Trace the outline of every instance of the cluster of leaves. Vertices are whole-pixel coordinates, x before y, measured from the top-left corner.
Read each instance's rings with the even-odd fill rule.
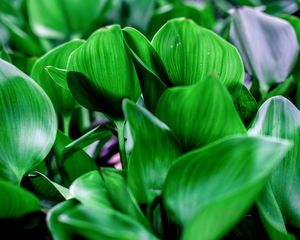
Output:
[[[185,239],[296,239],[300,226],[299,154],[300,140],[300,82],[298,53],[300,37],[300,20],[294,15],[299,9],[296,1],[267,1],[257,0],[213,1],[201,4],[176,1],[73,1],[46,1],[42,0],[4,1],[0,3],[0,25],[2,48],[0,55],[0,214],[1,230],[10,234],[12,238],[47,239]],[[121,167],[117,168],[111,157],[112,146],[117,146]],[[109,23],[120,23],[106,26],[94,31],[97,27]],[[103,157],[108,150],[110,160],[106,161]],[[227,12],[233,6],[246,5]],[[264,11],[258,7],[264,4]]]

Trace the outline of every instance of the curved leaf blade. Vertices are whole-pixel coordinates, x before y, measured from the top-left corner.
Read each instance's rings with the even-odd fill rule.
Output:
[[[243,59],[247,72],[257,78],[263,91],[268,91],[269,87],[275,83],[283,82],[288,76],[293,67],[296,60],[299,47],[297,41],[295,32],[290,24],[286,21],[266,14],[247,7],[243,7],[234,11],[232,14],[232,22],[230,32],[231,39],[237,47]]]
[[[0,218],[19,217],[27,213],[39,210],[40,208],[40,204],[38,198],[28,191],[18,186],[14,185],[13,184],[0,179],[0,192],[1,196],[0,201]]]
[[[24,174],[37,165],[44,159],[50,150],[54,142],[57,128],[57,122],[55,112],[50,100],[44,91],[30,78],[12,65],[0,59],[0,118],[1,122],[0,129],[0,177],[14,182],[18,182],[23,178]]]
[[[186,239],[190,239],[191,235],[197,236],[202,239],[213,239],[221,237],[232,227],[233,227],[254,202],[267,180],[272,171],[280,162],[291,146],[289,142],[272,138],[253,137],[243,136],[234,136],[223,139],[205,147],[186,154],[180,157],[171,168],[168,175],[163,193],[163,199],[167,210],[171,217],[187,231]],[[222,213],[222,219],[226,219],[226,221],[216,225],[216,219],[218,219]],[[198,225],[198,223],[202,223],[205,225]],[[194,228],[197,224],[199,228]],[[214,229],[209,232],[208,229]],[[239,201],[243,198],[242,203]]]
[[[213,74],[217,75],[233,95],[237,95],[241,89],[241,85],[244,80],[244,70],[242,60],[234,46],[227,42],[219,36],[211,31],[199,26],[192,21],[182,18],[169,20],[156,34],[152,40],[152,44],[162,59],[167,69],[168,74],[172,83],[176,86],[181,85],[190,85],[204,81],[209,75]]]
[[[58,114],[70,114],[75,106],[75,100],[72,96],[70,92],[57,85],[53,80],[48,74],[45,68],[48,66],[50,66],[62,69],[66,69],[68,59],[71,53],[76,49],[82,45],[85,42],[81,40],[74,40],[61,45],[55,48],[48,52],[37,60],[34,65],[31,72],[31,76],[44,90],[50,98]]]
[[[269,183],[262,197],[259,201],[258,205],[269,224],[274,226],[274,228],[286,233],[285,225],[291,225],[296,227],[300,227],[300,210],[298,202],[300,198],[299,183],[300,175],[298,171],[300,164],[299,158],[300,130],[300,112],[289,100],[283,97],[277,96],[269,99],[261,106],[250,130],[249,133],[253,135],[268,135],[293,141],[294,145],[282,162],[269,179]],[[273,208],[272,212],[278,212],[277,216],[267,213]]]
[[[113,118],[119,118],[123,116],[121,106],[123,98],[128,98],[136,101],[140,95],[140,88],[138,82],[136,71],[124,44],[122,32],[120,26],[116,25],[112,25],[98,30],[80,47],[71,54],[67,68],[67,78],[69,88],[77,101],[82,105],[90,109],[102,112]]]
[[[192,86],[179,87],[168,89],[161,97],[157,105],[156,115],[165,123],[169,126],[174,134],[181,143],[185,151],[205,145],[218,139],[229,135],[246,133],[246,130],[236,111],[230,95],[220,81],[211,76],[202,81]]]
[[[170,130],[167,126],[145,109],[129,101],[125,101],[123,105],[124,113],[129,125],[130,130],[133,140],[133,146],[129,160],[128,173],[128,183],[134,195],[139,203],[146,203],[151,204],[155,197],[160,195],[169,169],[172,163],[180,154],[179,144]]]

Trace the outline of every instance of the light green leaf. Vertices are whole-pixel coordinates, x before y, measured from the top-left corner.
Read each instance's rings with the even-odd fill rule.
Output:
[[[130,131],[133,139],[133,146],[129,160],[128,173],[128,183],[138,202],[143,203],[151,204],[155,197],[160,195],[169,169],[171,164],[180,154],[179,144],[167,126],[145,109],[129,101],[125,101],[123,107],[126,118],[129,124]]]
[[[33,194],[22,188],[13,184],[0,179],[0,192],[1,196],[0,201],[0,218],[20,217],[24,214],[31,212],[36,211],[40,209],[40,204],[38,198],[33,195]]]
[[[85,42],[81,40],[73,40],[75,41],[68,42],[64,44],[59,46],[48,52],[36,61],[33,67],[31,72],[31,76],[44,90],[50,98],[58,114],[70,115],[75,106],[75,101],[70,92],[58,86],[48,74],[45,68],[48,66],[64,69],[66,68],[68,59],[71,53],[76,49],[82,45]]]
[[[271,173],[278,165],[291,146],[288,141],[271,138],[240,136],[236,136],[226,138],[200,149],[195,150],[180,157],[170,169],[165,185],[163,193],[164,203],[169,214],[174,220],[184,228],[183,239],[193,239],[192,236],[197,236],[196,239],[219,239],[225,235],[243,216],[255,201]],[[219,220],[224,218],[224,222]]]
[[[37,35],[41,37],[47,38],[62,39],[73,38],[77,36],[81,36],[85,33],[90,30],[97,18],[101,14],[102,10],[109,1],[90,0],[86,2],[79,0],[50,0],[52,1],[44,0],[28,0],[27,7],[30,26]]]
[[[232,14],[231,35],[232,40],[239,50],[239,51],[242,56],[246,69],[248,73],[255,76],[259,81],[262,91],[267,92],[273,84],[283,82],[288,76],[294,65],[297,58],[298,50],[299,49],[295,32],[290,24],[286,21],[266,14],[248,7],[244,7],[234,11]]]
[[[233,95],[237,95],[239,92],[244,79],[244,71],[242,61],[235,47],[230,44],[213,32],[199,26],[191,20],[181,18],[168,21],[156,34],[151,42],[162,59],[167,69],[171,81],[175,86],[182,85],[189,85],[204,81],[212,73],[220,78],[221,80]]]
[[[128,53],[124,45],[122,32],[120,26],[116,25],[112,25],[101,29],[97,31],[80,47],[72,53],[69,59],[67,70],[68,85],[75,99],[82,105],[90,109],[102,112],[113,118],[121,118],[123,114],[121,106],[123,98],[128,98],[136,101],[140,95],[140,91],[136,71]]]
[[[172,86],[172,83],[170,81],[164,65],[162,61],[153,47],[146,37],[136,30],[132,28],[128,27],[123,29],[124,39],[131,55],[136,68],[142,92],[146,107],[152,112],[155,112],[156,105],[159,99],[162,94],[167,88]]]
[[[64,69],[57,68],[52,66],[48,66],[44,68],[48,74],[51,78],[57,85],[61,87],[67,91],[69,91],[68,85],[67,82],[67,71]]]
[[[32,79],[12,65],[0,59],[0,140],[0,177],[15,182],[19,182],[28,171],[42,162],[50,150],[54,142],[56,133],[57,125],[55,112],[50,100],[46,94]]]
[[[285,225],[289,225],[300,228],[300,208],[299,204],[300,198],[300,194],[299,185],[300,175],[298,170],[300,166],[300,154],[299,150],[300,132],[300,112],[290,101],[282,97],[278,96],[269,99],[261,106],[250,130],[249,133],[253,135],[267,135],[290,140],[294,143],[293,147],[288,153],[281,164],[279,166],[273,173],[269,180],[269,183],[258,204],[260,210],[266,219],[267,222],[275,228],[286,233]],[[276,215],[272,214],[275,212],[279,213]]]
[[[75,237],[93,240],[103,239],[112,240],[157,240],[157,238],[139,223],[133,219],[123,214],[111,209],[103,207],[94,208],[75,203],[74,201],[68,201],[54,207],[50,212],[48,216],[48,224],[49,228],[52,233],[55,240],[68,240]]]
[[[172,131],[181,143],[185,151],[205,145],[218,139],[229,135],[246,133],[245,128],[235,109],[233,102],[229,93],[219,80],[211,76],[209,76],[204,80],[194,85],[181,87],[171,88],[164,92],[157,105],[157,116],[170,127]]]
[[[192,19],[196,23],[201,26],[210,29],[212,29],[215,23],[215,19],[213,11],[211,4],[203,3],[201,5],[192,3],[180,3],[173,4],[166,4],[156,10],[153,15],[150,22],[148,30],[148,36],[153,37],[158,30],[169,20],[175,18],[184,17],[188,19]]]

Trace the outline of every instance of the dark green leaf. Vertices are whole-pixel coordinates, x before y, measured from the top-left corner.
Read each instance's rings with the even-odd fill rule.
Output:
[[[153,47],[146,37],[136,30],[128,27],[123,29],[124,38],[126,42],[126,46],[128,47],[135,65],[140,83],[141,88],[146,107],[152,112],[155,112],[155,108],[159,98],[168,86],[172,86],[163,63],[162,61]]]
[[[136,71],[128,53],[124,45],[122,32],[120,26],[116,25],[112,25],[101,29],[95,32],[83,45],[73,52],[69,59],[67,70],[68,85],[75,99],[82,105],[90,109],[102,112],[114,118],[119,118],[123,116],[121,105],[123,99],[128,98],[136,101],[140,95],[140,91]]]

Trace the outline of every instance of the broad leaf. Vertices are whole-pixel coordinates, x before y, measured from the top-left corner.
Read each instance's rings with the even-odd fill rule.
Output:
[[[149,223],[144,216],[136,202],[131,193],[128,189],[123,177],[117,172],[111,170],[107,170],[102,173],[102,178],[99,172],[95,171],[86,174],[75,180],[70,189],[73,196],[77,199],[84,205],[88,207],[98,208],[102,208],[104,207],[113,209],[126,215],[130,216],[135,219],[140,223],[150,230],[151,230]]]
[[[67,91],[69,91],[68,85],[67,82],[67,71],[64,69],[57,68],[52,66],[49,66],[45,67],[45,71],[46,70],[48,74],[51,78],[57,85],[61,87]]]
[[[164,5],[156,10],[153,15],[150,22],[148,32],[149,37],[153,37],[158,30],[169,20],[175,18],[184,17],[188,19],[192,19],[196,23],[201,26],[210,29],[212,29],[215,23],[215,19],[213,11],[211,4],[203,3],[199,6],[199,4],[187,3],[182,3],[181,2],[174,4],[168,4]]]
[[[68,199],[70,195],[69,190],[53,181],[51,181],[48,177],[43,174],[39,172],[32,172],[22,179],[22,181],[21,185],[32,192],[42,200],[49,201],[62,201]]]
[[[97,166],[95,162],[86,152],[81,149],[77,149],[73,154],[64,155],[65,147],[71,143],[71,139],[64,134],[60,131],[58,131],[57,134],[54,146],[54,152],[58,160],[59,169],[65,183],[65,185],[69,185],[77,178],[83,174],[93,170],[97,169]]]
[[[242,133],[246,133],[245,128],[235,109],[233,102],[229,93],[219,80],[211,76],[194,85],[190,86],[171,88],[164,92],[157,105],[157,116],[170,127],[172,131],[181,143],[185,151],[199,147],[207,144],[225,136]]]
[[[298,170],[300,166],[299,143],[300,145],[300,112],[290,101],[282,97],[273,97],[265,102],[261,107],[253,123],[253,125],[249,132],[254,135],[267,135],[290,140],[295,144],[289,152],[280,166],[275,170],[270,178],[269,183],[258,205],[262,213],[268,222],[276,228],[286,233],[285,225],[290,225],[299,228],[300,226],[300,208],[298,203],[300,200],[300,194],[299,185],[300,175]],[[273,213],[277,212],[277,216]]]
[[[124,39],[128,48],[130,52],[137,71],[138,76],[146,107],[152,112],[155,112],[155,108],[158,100],[167,87],[172,86],[167,73],[164,65],[162,61],[153,47],[146,37],[136,30],[128,27],[123,29]]]
[[[78,0],[54,0],[50,1],[46,0],[29,0],[27,4],[29,21],[31,27],[36,34],[41,37],[48,38],[61,39],[65,39],[74,37],[82,35],[90,30],[93,25],[92,24],[96,21],[102,10],[109,1],[90,0],[86,2]]]
[[[157,238],[150,232],[140,224],[133,219],[112,209],[102,207],[94,208],[93,206],[87,207],[80,204],[77,204],[73,201],[68,201],[54,207],[50,212],[48,216],[48,225],[52,233],[55,240],[67,240],[75,238],[78,238],[94,240],[102,239],[113,240],[138,240],[142,239],[149,240],[156,240]]]
[[[69,59],[67,70],[68,85],[75,99],[82,105],[90,109],[102,112],[114,118],[122,118],[122,112],[121,103],[124,98],[128,98],[136,101],[140,95],[140,91],[136,71],[128,53],[124,45],[122,32],[120,26],[116,25],[112,25],[101,29],[95,32],[83,45],[73,52]]]
[[[18,217],[30,212],[36,211],[40,209],[40,204],[38,198],[33,195],[33,194],[22,188],[13,184],[0,179],[0,192],[1,196],[0,201],[0,218],[3,218]]]
[[[286,21],[247,7],[243,7],[234,11],[232,14],[231,35],[232,40],[239,50],[242,56],[246,69],[249,74],[254,75],[259,80],[261,89],[266,93],[273,84],[283,82],[288,76],[294,65],[297,58],[298,48],[297,38],[292,26]]]
[[[48,66],[51,66],[63,69],[67,68],[66,67],[69,56],[73,51],[83,44],[83,41],[79,40],[76,40],[69,42],[59,46],[45,54],[45,55],[38,59],[34,65],[31,72],[31,76],[44,90],[50,98],[58,114],[70,115],[75,106],[75,101],[70,92],[57,85],[53,80],[48,74],[45,68]]]
[[[154,47],[162,59],[167,69],[167,71],[172,83],[176,86],[181,85],[189,85],[204,81],[209,75],[213,74],[217,75],[233,95],[237,95],[239,92],[244,79],[244,73],[243,64],[236,48],[213,32],[199,26],[192,21],[182,18],[178,19],[170,20],[157,32],[152,41]]]
[[[224,236],[241,218],[252,205],[263,187],[272,171],[280,162],[291,146],[289,142],[273,138],[254,137],[242,136],[235,136],[226,138],[207,146],[181,156],[170,169],[163,193],[163,197],[165,205],[170,216],[179,224],[184,227],[184,239],[192,239],[192,235],[198,239],[218,239]],[[217,221],[221,218],[227,221]]]
[[[46,156],[50,150],[54,142],[55,138],[57,125],[55,112],[50,100],[44,91],[29,77],[12,65],[2,60],[0,60],[0,141],[0,177],[15,182],[19,182],[26,173],[41,162]]]
[[[180,149],[177,141],[167,126],[145,109],[129,101],[125,101],[123,107],[125,116],[129,124],[130,131],[133,139],[133,146],[129,160],[128,173],[128,183],[138,202],[151,204],[155,197],[160,195],[171,163],[180,155]]]

